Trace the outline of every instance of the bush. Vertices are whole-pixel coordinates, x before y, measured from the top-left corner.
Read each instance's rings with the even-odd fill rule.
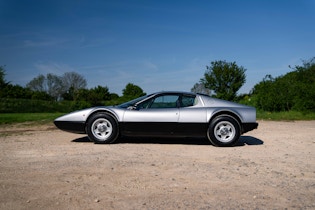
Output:
[[[311,63],[304,63],[304,66],[296,66],[294,71],[287,73],[286,75],[275,78],[271,77],[271,75],[267,75],[263,80],[254,87],[253,91],[253,95],[256,99],[255,107],[262,110],[267,111],[275,112],[284,111],[291,111],[291,110],[307,112],[310,111],[315,111],[315,63],[309,62]]]
[[[80,109],[86,108],[92,106],[88,103],[83,101],[62,101],[58,102],[54,101],[34,100],[28,99],[18,99],[4,98],[0,98],[0,113],[51,113],[58,112],[65,113],[73,111]]]

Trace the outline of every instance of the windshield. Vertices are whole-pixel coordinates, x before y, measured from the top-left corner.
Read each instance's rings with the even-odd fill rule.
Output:
[[[152,94],[150,95],[146,95],[132,100],[119,105],[117,106],[120,108],[127,108],[131,106],[133,106],[137,103],[152,95]]]

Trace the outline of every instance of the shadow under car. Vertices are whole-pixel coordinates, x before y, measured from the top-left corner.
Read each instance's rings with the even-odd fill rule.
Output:
[[[127,144],[125,143],[132,144],[174,144],[193,145],[211,145],[211,143],[205,138],[169,138],[147,137],[122,137],[118,139],[117,138],[116,144]],[[238,142],[234,146],[256,145],[262,145],[264,142],[261,140],[251,136],[241,136]],[[86,143],[90,142],[92,143],[86,135],[85,137],[83,137],[72,140],[72,142],[81,143]]]

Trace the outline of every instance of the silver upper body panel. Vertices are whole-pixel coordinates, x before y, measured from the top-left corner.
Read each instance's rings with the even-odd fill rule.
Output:
[[[242,123],[247,123],[256,122],[256,110],[255,108],[236,103],[213,98],[205,95],[181,92],[177,92],[175,93],[190,94],[190,96],[195,96],[195,100],[193,106],[173,108],[155,108],[139,109],[123,108],[119,106],[101,107],[94,107],[70,113],[56,119],[58,121],[85,122],[91,114],[100,111],[110,112],[116,118],[118,122],[167,122],[190,123],[208,123],[213,115],[219,112],[227,112],[232,113],[238,117]],[[160,94],[168,94],[171,92],[162,92],[160,93],[151,94],[138,103],[145,101]]]

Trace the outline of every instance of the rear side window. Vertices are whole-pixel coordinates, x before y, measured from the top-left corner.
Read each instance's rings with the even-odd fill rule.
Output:
[[[195,104],[195,100],[196,96],[187,95],[183,95],[182,98],[181,103],[181,107],[186,107],[193,106]]]

